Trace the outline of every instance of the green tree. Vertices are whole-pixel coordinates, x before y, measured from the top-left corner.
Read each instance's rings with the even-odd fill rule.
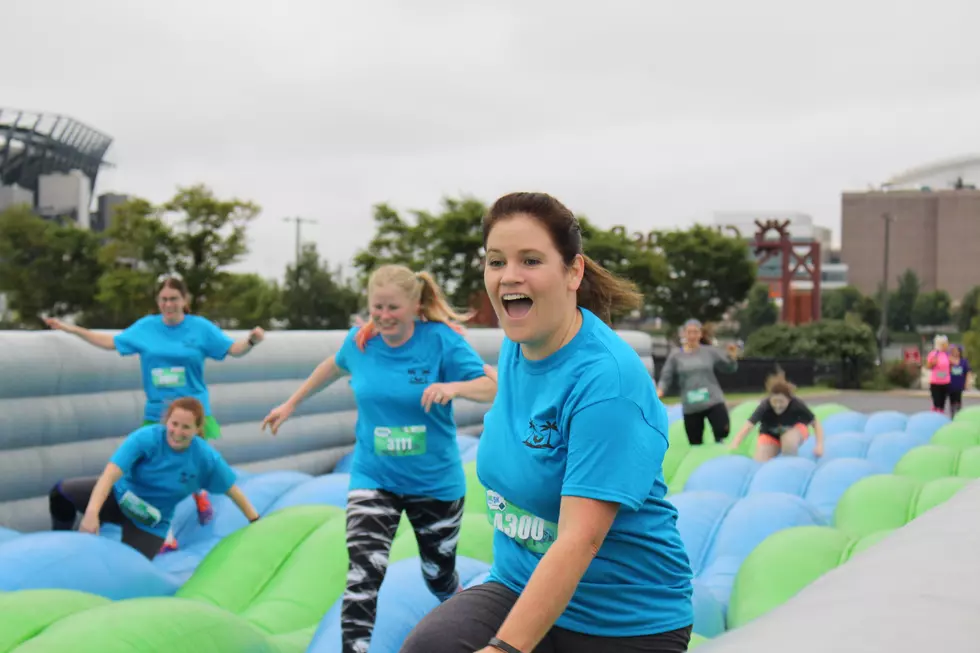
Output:
[[[739,325],[739,337],[745,339],[759,329],[777,323],[779,319],[779,309],[770,297],[770,289],[767,283],[756,283],[749,292],[746,304],[738,313],[737,318]]]
[[[844,319],[847,314],[856,310],[864,297],[860,291],[854,286],[849,285],[842,288],[823,291],[821,294],[821,319],[829,319],[840,320]]]
[[[43,326],[42,316],[62,317],[90,309],[95,303],[95,287],[102,270],[97,254],[99,246],[98,237],[90,231],[79,228],[70,222],[50,221],[35,215],[29,206],[13,206],[0,214],[0,292],[6,293],[10,309],[20,325],[35,328]]]
[[[258,326],[268,329],[272,327],[273,321],[283,313],[281,291],[275,280],[267,280],[256,274],[239,274],[225,273],[220,284],[216,289],[207,316],[223,328],[232,329],[249,329]]]
[[[193,311],[207,314],[227,277],[227,268],[242,259],[247,252],[247,226],[260,212],[254,203],[237,199],[225,200],[216,198],[207,187],[199,185],[179,189],[172,199],[160,206],[155,206],[143,199],[134,199],[116,208],[112,224],[106,233],[107,241],[100,255],[106,271],[99,283],[99,299],[105,319],[117,326],[123,326],[152,310],[155,285],[162,275],[177,273],[184,279],[191,296]]]
[[[361,296],[358,291],[340,280],[339,274],[330,270],[328,264],[321,260],[315,244],[310,243],[303,246],[298,264],[287,267],[285,285],[281,296],[282,314],[289,330],[347,329],[350,325],[352,317],[357,311],[361,303]]]
[[[653,251],[665,259],[668,269],[668,276],[655,294],[663,317],[670,325],[677,326],[693,316],[704,322],[720,320],[729,309],[745,300],[756,279],[756,263],[751,257],[747,243],[741,239],[724,235],[713,229],[698,224],[689,230],[657,232]]]
[[[898,279],[898,287],[889,293],[888,310],[888,322],[890,330],[912,332],[916,326],[913,319],[913,310],[920,291],[920,281],[916,273],[908,268]]]
[[[971,329],[972,321],[980,312],[980,285],[973,287],[964,295],[956,312],[956,326],[960,332],[965,332]]]
[[[949,324],[952,318],[952,302],[948,293],[943,289],[930,292],[919,294],[913,307],[912,320],[915,327],[942,326]]]

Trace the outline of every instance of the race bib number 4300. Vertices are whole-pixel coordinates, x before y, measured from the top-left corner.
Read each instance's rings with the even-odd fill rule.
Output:
[[[374,447],[376,455],[395,456],[411,456],[424,454],[426,450],[426,428],[423,424],[419,426],[395,427],[376,427],[374,433]]]
[[[557,537],[558,525],[543,519],[516,506],[506,500],[498,493],[487,490],[488,519],[495,529],[501,532],[532,552],[541,554],[545,553]]]
[[[119,500],[118,504],[125,514],[135,521],[150,527],[154,527],[161,522],[162,516],[159,510],[154,506],[133,493],[127,490]]]
[[[184,367],[166,367],[162,368],[155,368],[151,370],[151,376],[154,387],[162,387],[169,388],[182,387],[186,385],[186,375]]]

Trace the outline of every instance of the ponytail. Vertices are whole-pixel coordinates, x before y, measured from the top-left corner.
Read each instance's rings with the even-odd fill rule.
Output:
[[[578,305],[592,312],[606,324],[611,324],[613,316],[641,308],[643,304],[643,297],[634,282],[618,277],[587,256],[582,254],[585,265],[582,281],[577,293],[577,301]]]

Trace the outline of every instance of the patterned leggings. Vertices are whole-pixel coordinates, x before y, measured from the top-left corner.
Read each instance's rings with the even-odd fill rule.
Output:
[[[346,588],[342,601],[342,653],[367,653],[377,614],[378,593],[387,570],[389,553],[403,510],[412,526],[417,540],[423,577],[430,591],[441,601],[447,600],[459,590],[460,580],[455,568],[456,553],[463,512],[464,498],[449,502],[423,497],[398,495],[382,490],[354,490],[348,493],[347,512],[347,544],[349,563]]]

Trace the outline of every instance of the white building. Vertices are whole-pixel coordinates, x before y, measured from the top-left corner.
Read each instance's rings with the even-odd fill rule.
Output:
[[[92,200],[91,193],[91,181],[81,170],[73,170],[66,174],[62,173],[46,174],[38,177],[38,191],[37,212],[43,217],[72,216],[79,227],[86,229],[91,228],[90,213]]]
[[[34,199],[33,193],[29,190],[16,185],[9,186],[0,186],[0,211],[3,211],[11,207],[19,205],[26,205],[33,209]]]

